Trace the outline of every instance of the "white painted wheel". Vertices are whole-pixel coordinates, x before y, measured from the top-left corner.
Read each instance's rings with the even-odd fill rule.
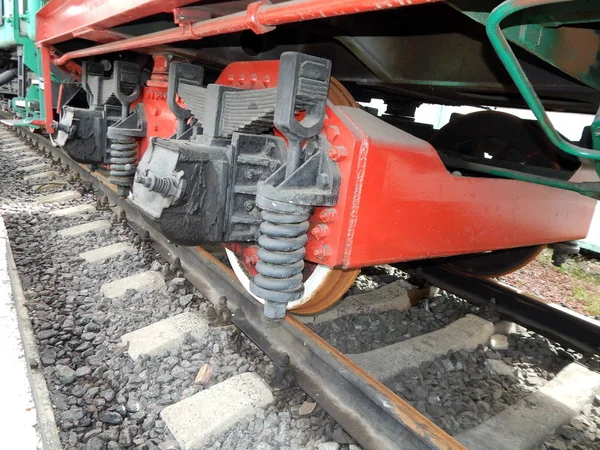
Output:
[[[305,282],[305,288],[303,296],[299,299],[289,303],[287,307],[288,310],[301,307],[310,301],[318,290],[326,281],[329,275],[334,269],[319,264]],[[244,288],[257,300],[264,305],[264,300],[250,292],[250,277],[246,269],[240,261],[236,254],[229,249],[225,248],[226,253],[233,270],[236,276]]]

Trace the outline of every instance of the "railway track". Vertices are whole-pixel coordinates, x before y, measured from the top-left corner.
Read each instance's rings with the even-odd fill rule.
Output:
[[[416,449],[489,448],[534,448],[581,411],[589,409],[600,383],[600,375],[578,363],[566,364],[565,355],[573,360],[573,354],[531,333],[511,334],[462,301],[454,299],[456,320],[445,324],[438,299],[413,308],[401,281],[395,281],[372,293],[361,294],[386,300],[372,303],[369,310],[355,308],[365,301],[349,296],[327,321],[297,320],[289,316],[282,325],[274,326],[264,321],[260,306],[239,287],[231,271],[219,261],[218,255],[199,248],[176,247],[164,239],[128,202],[119,198],[99,173],[90,173],[39,136],[26,133],[27,145],[1,131],[0,157],[10,170],[19,169],[20,188],[28,190],[25,210],[20,206],[8,214],[8,228],[25,288],[42,356],[40,365],[50,382],[53,402],[66,402],[55,410],[65,448],[126,448],[143,445],[149,448],[313,448],[404,448]],[[597,349],[596,325],[587,322],[574,333],[566,327],[543,328],[522,299],[519,314],[496,293],[492,302],[483,287],[477,293],[480,305],[495,306],[494,312],[510,317],[579,349]],[[158,377],[166,371],[179,376],[160,384],[157,403],[150,413],[134,415],[149,405],[129,399],[141,385],[121,385],[123,372]],[[104,314],[114,306],[127,320],[102,336],[102,314],[96,319],[78,299],[82,292]],[[428,328],[400,330],[381,325],[386,319],[414,314],[413,326],[430,314],[433,318]],[[77,397],[72,392],[80,382],[62,383],[73,375],[66,369],[55,371],[61,360],[83,374],[74,376],[93,386]],[[373,331],[362,325],[352,332],[357,311],[393,338],[368,338]],[[52,236],[57,246],[44,244],[43,261],[27,255],[38,243],[35,236]],[[52,346],[67,346],[75,333],[75,359],[48,351]],[[508,336],[511,358],[501,349],[488,348],[491,337]],[[54,308],[61,310],[62,325],[48,324],[44,317]],[[544,305],[544,314],[559,323],[565,312]],[[473,390],[478,396],[460,405],[444,404]],[[78,277],[57,280],[56,266],[77,272]],[[230,320],[275,363],[268,364],[263,354],[226,322]],[[443,379],[466,383],[467,392],[455,392]],[[208,381],[205,388],[193,383],[200,367]],[[526,353],[534,340],[547,359]],[[438,274],[432,269],[420,268],[418,274],[433,281]],[[95,347],[103,356],[116,351],[118,361],[96,358]],[[343,349],[344,340],[331,338],[337,334],[358,345]],[[70,179],[56,163],[57,158],[71,170]],[[40,231],[39,217],[49,218],[44,233]],[[79,277],[76,295],[66,287]],[[457,282],[443,285],[439,279],[435,284],[454,291]],[[18,231],[35,233],[26,243]],[[74,316],[73,327],[64,329],[64,320]],[[111,210],[97,210],[94,197]],[[58,294],[46,286],[55,284],[64,286]],[[581,360],[596,370],[594,357]],[[540,407],[550,419],[539,423]],[[227,297],[227,309],[218,307],[221,297]],[[40,295],[55,299],[44,307]],[[450,436],[425,416],[429,416],[455,437]],[[287,387],[292,378],[302,391]],[[464,378],[471,370],[478,374],[474,380]],[[501,385],[487,395],[485,386]],[[44,158],[33,150],[37,146],[47,154]],[[145,390],[157,389],[149,379]],[[34,265],[44,268],[43,273],[35,273]],[[80,175],[82,181],[74,181],[72,173]],[[262,379],[270,379],[271,387],[267,388]],[[208,418],[197,411],[212,411]],[[83,189],[92,186],[97,195]],[[599,442],[590,439],[590,449]],[[74,184],[85,193],[72,190]],[[184,416],[193,410],[197,416]],[[223,312],[224,323],[217,322]]]

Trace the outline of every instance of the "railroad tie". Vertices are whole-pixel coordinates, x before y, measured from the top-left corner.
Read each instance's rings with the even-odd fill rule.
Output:
[[[204,335],[208,332],[209,324],[206,320],[196,313],[186,312],[160,321],[129,333],[124,334],[121,339],[121,343],[128,346],[128,354],[133,360],[137,360],[141,355],[158,356],[163,355],[178,349],[184,344],[188,336],[192,336],[195,340],[200,341]]]
[[[46,204],[59,203],[74,200],[80,198],[81,194],[77,191],[63,191],[39,197],[37,200],[39,203]]]
[[[106,297],[115,298],[122,296],[128,289],[132,289],[138,292],[153,292],[165,287],[165,281],[160,273],[153,271],[147,271],[113,281],[105,284],[101,287],[101,291]]]
[[[432,361],[436,358],[446,355],[449,351],[473,350],[479,345],[486,345],[495,332],[494,325],[490,322],[475,315],[469,314],[439,330],[367,352],[358,354],[350,354],[346,355],[366,370],[375,378],[385,383],[409,368],[417,368],[423,363]]]
[[[248,372],[237,375],[163,409],[160,415],[183,450],[201,450],[212,440],[235,425],[239,421],[254,414],[260,408],[265,409],[275,400],[270,389],[262,379],[255,373]]]
[[[99,263],[111,258],[127,253],[131,254],[135,252],[134,247],[124,242],[120,242],[80,253],[79,257],[83,259],[87,262],[91,264]]]
[[[92,232],[97,232],[109,229],[111,226],[111,222],[106,220],[98,220],[92,222],[86,223],[79,225],[63,229],[58,231],[58,234],[64,237],[73,237],[81,235]]]
[[[55,210],[48,213],[53,216],[62,217],[69,217],[82,214],[94,212],[96,210],[93,204],[84,204],[78,205],[60,209]]]
[[[45,171],[47,172],[43,172],[27,175],[26,174],[23,178],[25,181],[41,179],[48,178],[52,178],[58,175],[59,174],[55,171]]]
[[[35,164],[23,167],[20,167],[16,169],[17,171],[26,172],[31,172],[43,170],[50,169],[50,165],[46,163],[38,163],[40,164]]]
[[[460,434],[455,438],[470,450],[500,449],[523,450],[538,448],[540,444],[560,426],[568,422],[582,410],[594,397],[596,390],[600,388],[600,374],[596,373],[577,363],[571,363],[560,371],[554,378],[536,392],[532,393],[516,405],[507,408],[474,428]]]

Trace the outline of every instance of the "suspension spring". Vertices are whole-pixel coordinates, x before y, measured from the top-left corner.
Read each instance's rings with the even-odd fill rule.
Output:
[[[137,147],[135,139],[131,137],[119,135],[120,136],[112,138],[109,151],[110,155],[109,162],[110,169],[109,176],[109,182],[121,186],[128,186],[132,185],[134,176],[136,171],[136,149]]]
[[[257,275],[253,278],[250,288],[252,293],[265,300],[264,312],[266,317],[272,320],[279,320],[284,317],[287,309],[287,303],[301,298],[304,293],[303,275],[304,259],[306,253],[305,246],[308,240],[309,219],[312,207],[269,201],[269,209],[262,209],[261,214],[263,221],[260,226],[260,236],[258,240],[259,249],[258,254],[259,261],[256,265]]]

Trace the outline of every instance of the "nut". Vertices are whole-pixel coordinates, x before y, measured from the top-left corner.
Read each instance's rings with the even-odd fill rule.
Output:
[[[346,158],[347,154],[347,151],[345,147],[341,146],[334,146],[329,149],[328,154],[329,156],[332,160],[337,162],[342,160]]]

